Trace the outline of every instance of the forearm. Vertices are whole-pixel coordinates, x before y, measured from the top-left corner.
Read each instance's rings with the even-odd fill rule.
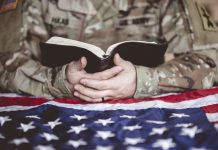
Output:
[[[28,60],[15,68],[11,70],[3,65],[1,65],[0,74],[0,83],[1,88],[7,91],[14,92],[22,94],[34,95],[35,96],[51,98],[54,97],[71,97],[72,95],[70,91],[67,88],[64,82],[65,76],[65,67],[53,69],[42,66],[41,64],[37,62],[32,60]]]
[[[212,87],[216,80],[217,71],[216,64],[217,66],[216,50],[206,50],[204,51],[200,51],[193,53],[185,54],[170,61],[156,68],[151,69],[151,68],[140,67],[136,67],[137,69],[137,87],[135,97],[143,97],[150,96],[163,93],[172,92],[180,92],[188,90],[197,89],[203,89]]]

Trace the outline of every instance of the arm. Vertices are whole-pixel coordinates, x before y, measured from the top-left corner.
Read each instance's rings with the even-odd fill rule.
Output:
[[[203,89],[212,87],[217,80],[216,78],[217,74],[217,50],[209,50],[207,51],[201,51],[185,54],[180,57],[174,59],[156,68],[149,68],[141,66],[135,66],[129,62],[124,60],[117,55],[116,54],[114,62],[117,66],[121,66],[124,70],[118,74],[118,75],[110,79],[104,80],[82,79],[79,84],[75,86],[76,91],[75,95],[87,101],[96,102],[101,102],[103,96],[105,100],[110,99],[131,98],[129,97],[141,98],[155,95],[170,92],[181,92],[194,89]]]
[[[39,57],[39,48],[37,44],[40,41],[44,41],[48,36],[41,14],[39,9],[40,5],[39,1],[19,1],[18,5],[15,11],[9,11],[4,13],[0,15],[1,20],[0,31],[1,31],[0,38],[0,88],[6,91],[14,92],[31,95],[49,97],[53,97],[72,96],[71,92],[67,88],[64,83],[66,66],[59,68],[53,69],[42,66],[37,60]]]
[[[216,66],[217,64],[216,51],[215,47],[217,42],[217,32],[214,27],[213,31],[204,30],[207,28],[202,26],[202,22],[205,22],[205,18],[200,15],[195,4],[189,5],[185,5],[184,1],[171,1],[163,1],[160,3],[159,14],[159,37],[164,36],[169,43],[168,52],[179,53],[189,51],[189,54],[185,54],[156,68],[148,68],[140,66],[136,66],[136,72],[134,69],[130,69],[133,65],[127,62],[129,65],[123,66],[125,71],[130,73],[127,79],[122,73],[107,81],[81,80],[81,85],[76,86],[77,94],[78,96],[88,101],[92,101],[94,99],[101,101],[101,96],[107,99],[114,98],[124,98],[133,97],[140,98],[168,92],[179,92],[194,89],[199,89],[212,87],[216,80],[217,72]],[[191,14],[187,14],[189,8]],[[133,75],[135,71],[137,76]],[[118,78],[121,80],[114,80]],[[132,80],[128,80],[129,77]],[[193,29],[193,24],[195,28]]]
[[[137,69],[137,79],[142,79],[141,81],[137,80],[137,90],[134,97],[138,98],[158,94],[170,92],[181,92],[189,90],[198,89],[203,89],[212,87],[217,80],[216,78],[217,74],[217,63],[218,65],[216,54],[217,56],[217,50],[208,50],[206,51],[201,51],[188,53],[174,59],[156,68],[148,68],[140,66],[136,67]]]
[[[13,54],[11,55],[13,56],[6,58],[5,57],[5,61],[1,61],[0,74],[0,76],[1,88],[5,90],[5,91],[16,92],[22,94],[32,95],[46,97],[69,97],[73,95],[71,93],[65,85],[64,80],[66,79],[65,72],[66,66],[59,68],[53,69],[42,66],[40,63],[31,59],[24,54],[20,52],[18,52]]]
[[[101,74],[97,73],[93,74],[88,74],[84,69],[87,63],[85,58],[83,56],[78,62],[72,62],[67,65],[60,67],[54,68],[54,69],[43,66],[38,62],[28,58],[28,57],[23,54],[19,53],[15,53],[12,58],[13,60],[9,59],[4,63],[0,63],[0,88],[6,91],[15,92],[17,93],[31,95],[43,97],[71,97],[73,96],[72,92],[74,91],[74,85],[79,83],[82,78],[97,79],[101,79],[101,80],[110,78],[120,72],[123,69],[120,67],[113,68],[103,72]],[[1,57],[0,60],[4,60]]]
[[[33,1],[24,1],[17,7],[16,12],[9,12],[0,15],[1,20],[0,29],[1,32],[0,37],[0,88],[6,91],[15,92],[23,94],[46,97],[71,97],[73,96],[72,92],[74,91],[73,85],[79,82],[80,78],[84,77],[91,78],[89,73],[88,75],[84,69],[87,63],[85,57],[76,62],[72,62],[68,65],[60,67],[54,68],[49,68],[41,65],[41,64],[38,60],[40,55],[39,52],[38,42],[47,40],[49,34],[45,26],[40,7],[41,6],[41,2],[37,0]],[[102,78],[98,74],[94,74],[96,78]],[[22,45],[20,49],[18,45]],[[22,9],[24,11],[19,11]],[[117,71],[115,68],[115,72]]]

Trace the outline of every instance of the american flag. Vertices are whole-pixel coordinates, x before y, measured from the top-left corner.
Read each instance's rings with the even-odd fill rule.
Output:
[[[0,149],[19,149],[23,150],[27,149],[42,150],[68,149],[91,150],[169,150],[173,149],[184,150],[218,150],[218,87],[213,89],[192,91],[179,94],[172,94],[161,96],[142,99],[113,100],[102,103],[90,103],[82,102],[76,99],[49,99],[29,97],[22,97],[6,96],[2,95],[0,98]]]

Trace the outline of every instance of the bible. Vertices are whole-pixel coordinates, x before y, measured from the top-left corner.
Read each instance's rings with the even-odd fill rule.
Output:
[[[40,43],[40,47],[42,56],[42,64],[49,67],[55,67],[63,65],[73,61],[79,60],[82,56],[86,57],[87,61],[87,65],[85,70],[90,73],[101,71],[109,68],[114,66],[113,59],[114,55],[117,53],[124,59],[131,62],[135,65],[140,65],[148,67],[155,67],[163,62],[165,52],[167,48],[167,43],[165,42],[161,43],[141,41],[125,41],[118,43],[116,43],[108,47],[109,48],[105,51],[98,47],[94,45],[78,41],[60,37],[51,37],[48,41],[44,43]]]

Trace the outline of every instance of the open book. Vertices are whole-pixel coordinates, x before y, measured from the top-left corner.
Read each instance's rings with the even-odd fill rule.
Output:
[[[40,43],[40,45],[42,56],[42,64],[46,66],[53,67],[60,66],[68,63],[74,60],[79,60],[84,55],[87,59],[88,63],[85,69],[88,72],[96,72],[104,70],[113,66],[113,58],[116,53],[119,53],[122,58],[131,62],[136,65],[141,65],[149,67],[155,67],[161,63],[162,63],[166,49],[167,49],[167,43],[160,43],[141,41],[126,41],[114,44],[109,47],[105,52],[100,48],[94,45],[86,43],[65,38],[59,37],[52,37],[45,43]]]

